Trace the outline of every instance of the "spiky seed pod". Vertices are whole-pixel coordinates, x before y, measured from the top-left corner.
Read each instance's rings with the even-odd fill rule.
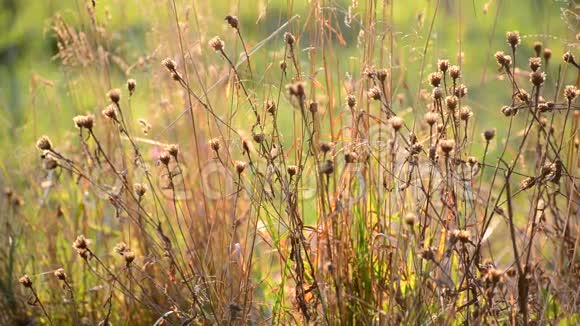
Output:
[[[449,67],[449,61],[447,60],[438,60],[438,67],[440,71],[444,73],[447,72],[447,71]]]
[[[542,52],[542,43],[538,41],[537,41],[533,44],[533,48],[535,52],[536,57],[540,57]]]
[[[179,146],[176,144],[170,144],[166,146],[165,150],[176,160],[179,152]]]
[[[471,108],[467,106],[465,106],[460,109],[459,116],[462,121],[467,121],[471,118],[473,114]]]
[[[438,101],[442,99],[443,97],[443,92],[441,88],[439,87],[434,87],[432,91],[432,99],[436,101]]]
[[[397,132],[403,127],[404,123],[403,119],[397,116],[393,116],[389,121],[390,124],[396,133]]]
[[[446,106],[450,111],[454,111],[457,107],[458,103],[458,98],[455,96],[447,96],[445,102],[446,102]]]
[[[266,103],[266,110],[269,114],[274,115],[275,115],[276,111],[276,103],[274,101],[270,100],[269,99]]]
[[[507,43],[511,46],[512,50],[515,50],[518,45],[520,44],[521,40],[520,35],[518,31],[511,31],[513,32],[508,32],[506,33],[506,37]]]
[[[65,281],[67,278],[67,276],[63,268],[58,268],[60,269],[55,270],[54,275],[56,278],[62,281]]]
[[[213,151],[218,152],[220,150],[221,144],[218,138],[214,138],[210,140],[209,143],[210,146]]]
[[[551,49],[547,48],[545,48],[543,54],[544,60],[545,60],[547,64],[551,58],[552,54],[552,53]]]
[[[229,15],[225,17],[225,21],[234,29],[239,29],[239,19],[235,16]]]
[[[383,83],[385,82],[388,76],[388,72],[387,69],[383,69],[385,68],[378,70],[376,73],[377,79]]]
[[[234,163],[237,173],[240,174],[245,170],[246,166],[246,162],[242,161],[235,161]]]
[[[111,104],[104,108],[102,111],[103,116],[114,121],[117,121],[117,117],[116,112],[114,105]]]
[[[530,73],[530,81],[534,86],[538,87],[544,84],[546,74],[542,72],[538,71],[534,71]]]
[[[218,36],[214,36],[208,43],[208,45],[215,51],[223,51],[225,44],[223,40]]]
[[[43,135],[38,139],[36,143],[36,147],[40,150],[51,150],[52,148],[52,143],[49,137],[45,135]]]
[[[442,73],[440,72],[434,72],[429,75],[429,82],[432,87],[439,87],[441,83],[442,77]]]
[[[132,96],[136,88],[136,80],[134,79],[128,79],[127,82],[127,88],[129,92],[129,95]]]
[[[567,85],[564,90],[564,95],[567,99],[570,104],[577,96],[578,96],[579,92],[578,88],[576,86],[572,85]]]
[[[159,159],[159,161],[163,164],[167,166],[169,163],[171,158],[170,154],[166,151],[164,151],[160,154]]]
[[[441,140],[440,145],[441,151],[447,156],[449,155],[454,148],[455,146],[455,141],[451,139]]]
[[[417,219],[416,215],[410,212],[406,214],[404,219],[406,224],[411,227],[414,226],[417,220]]]
[[[374,86],[367,91],[367,95],[369,99],[378,100],[382,99],[381,98],[381,93],[379,88],[375,86]]]
[[[284,35],[284,37],[285,43],[289,45],[289,46],[293,46],[296,40],[293,34],[289,32],[286,32]]]
[[[459,98],[462,98],[466,96],[468,92],[468,88],[463,84],[459,84],[455,89],[454,95]]]
[[[439,116],[434,112],[427,112],[424,117],[426,122],[431,126],[435,124],[438,120]]]
[[[351,108],[351,109],[355,107],[357,102],[356,99],[357,98],[353,95],[348,95],[346,98],[347,105]]]
[[[173,59],[169,58],[166,58],[162,60],[162,65],[166,67],[166,69],[167,69],[171,72],[175,71],[176,67],[177,66],[175,61]]]
[[[123,256],[125,261],[126,267],[129,267],[133,261],[134,261],[136,256],[134,252],[130,250],[123,252]]]
[[[290,176],[291,177],[295,176],[298,172],[298,166],[294,165],[290,165],[287,167],[287,171]]]
[[[107,94],[107,95],[111,101],[112,102],[116,104],[118,104],[120,100],[121,96],[121,92],[120,89],[116,88],[115,89],[111,89]]]
[[[459,66],[455,65],[454,65],[449,68],[449,74],[452,79],[455,80],[459,79],[461,76],[461,71]]]
[[[147,186],[144,184],[139,183],[135,183],[133,186],[133,189],[137,197],[142,197],[146,194],[147,190]]]
[[[78,250],[86,250],[88,247],[88,242],[84,235],[79,235],[75,240],[73,243],[73,247]]]
[[[529,66],[532,71],[532,72],[536,72],[541,66],[541,58],[539,57],[532,57],[534,58],[529,58]]]
[[[32,281],[30,277],[26,274],[23,275],[23,276],[19,278],[19,283],[26,288],[31,288],[32,286]]]

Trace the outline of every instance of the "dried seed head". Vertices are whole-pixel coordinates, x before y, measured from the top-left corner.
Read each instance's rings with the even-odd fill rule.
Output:
[[[73,247],[78,250],[84,250],[88,249],[88,242],[84,235],[80,235],[79,234],[73,243]]]
[[[452,79],[455,80],[459,79],[461,76],[461,71],[459,67],[460,66],[454,65],[449,68],[449,74]]]
[[[116,88],[115,89],[111,89],[107,94],[107,95],[111,101],[112,102],[118,104],[120,100],[121,94],[121,93],[120,89]]]
[[[177,160],[177,158],[179,151],[179,146],[176,144],[170,144],[166,146],[165,149],[173,158]]]
[[[64,281],[67,279],[67,276],[63,268],[59,268],[54,272],[54,276],[58,278],[59,280]]]
[[[43,167],[47,170],[54,170],[59,165],[57,160],[51,155],[46,155],[43,161]]]
[[[511,56],[507,55],[505,55],[503,51],[499,51],[495,53],[495,58],[497,63],[502,67],[509,67],[511,63]]]
[[[133,261],[134,261],[136,256],[134,252],[130,250],[123,252],[123,256],[126,264],[126,267],[129,267]]]
[[[444,73],[448,70],[449,66],[449,61],[447,60],[438,60],[438,67],[440,71]]]
[[[264,133],[257,133],[253,135],[253,140],[258,143],[262,143],[265,139],[266,138]]]
[[[218,152],[221,146],[221,144],[218,138],[214,138],[210,140],[209,143],[210,146],[213,151]]]
[[[469,156],[467,160],[467,163],[472,169],[478,162],[477,158],[473,156]]]
[[[540,56],[542,52],[542,43],[538,41],[537,41],[533,44],[533,48],[535,52],[536,57],[540,57]]]
[[[348,105],[351,109],[355,107],[357,102],[356,99],[357,98],[353,95],[349,95],[346,97],[346,101]]]
[[[534,186],[536,182],[536,178],[532,177],[528,177],[522,181],[520,185],[521,185],[522,190],[526,190]]]
[[[440,72],[434,72],[429,75],[429,82],[432,87],[439,87],[441,83],[442,77],[442,73]]]
[[[452,233],[452,237],[453,237],[463,243],[465,243],[469,242],[469,237],[470,239],[471,233],[467,230],[454,230]]]
[[[426,122],[431,126],[437,122],[438,120],[438,115],[434,112],[427,112],[424,117]]]
[[[333,161],[329,160],[326,160],[325,162],[321,164],[320,168],[320,172],[324,174],[329,175],[333,173],[334,171],[334,166]]]
[[[369,99],[378,100],[382,99],[381,98],[381,93],[380,89],[376,86],[374,86],[367,91],[367,95]]]
[[[288,174],[292,177],[298,173],[298,166],[294,165],[289,165],[287,169]]]
[[[376,73],[377,79],[383,83],[385,82],[388,76],[388,72],[387,69],[383,69],[385,68],[378,70]]]
[[[309,104],[309,110],[311,113],[315,113],[318,112],[318,102],[314,101],[311,101]]]
[[[503,271],[500,270],[495,268],[491,268],[487,271],[486,280],[489,282],[493,284],[496,284],[502,281],[502,279]]]
[[[321,142],[320,145],[320,150],[325,154],[330,151],[331,151],[333,147],[333,143],[329,142]]]
[[[397,132],[402,128],[404,124],[404,120],[401,118],[397,116],[393,116],[389,121],[390,124],[393,129]]]
[[[114,248],[114,250],[117,254],[122,255],[127,251],[130,250],[126,243],[124,242],[119,242]]]
[[[430,247],[428,248],[423,248],[419,254],[422,259],[430,261],[435,261],[435,256],[436,248]]]
[[[305,86],[303,82],[302,81],[298,81],[289,86],[288,87],[289,94],[292,96],[297,96],[295,97],[302,98],[305,94]]]
[[[162,63],[168,70],[172,72],[175,71],[176,67],[176,62],[170,58],[165,58],[162,62]]]
[[[225,17],[225,21],[227,21],[227,22],[232,28],[237,30],[239,27],[239,21],[237,17],[235,16],[229,15]]]
[[[416,215],[410,212],[406,214],[404,220],[406,224],[412,227],[416,223],[417,219]]]
[[[285,60],[281,60],[283,61],[280,61],[279,65],[281,70],[284,72],[285,72],[287,68],[287,64]]]
[[[345,159],[346,163],[354,163],[356,162],[358,158],[358,154],[355,152],[348,152],[346,153],[345,154]]]
[[[546,74],[542,72],[538,71],[534,71],[530,73],[530,77],[529,77],[532,84],[537,87],[538,87],[544,84]]]
[[[104,108],[102,111],[103,116],[114,121],[117,121],[117,118],[115,106],[111,104]]]
[[[269,99],[266,103],[266,110],[269,114],[274,115],[276,112],[276,103],[274,101],[270,100]]]
[[[171,77],[174,81],[178,81],[182,79],[182,77],[180,73],[176,71],[174,71],[171,73]]]
[[[215,36],[208,42],[209,46],[215,51],[223,51],[225,44],[223,40],[221,40],[219,36]]]
[[[127,87],[130,96],[133,95],[134,92],[136,88],[136,80],[134,79],[128,79],[127,82]]]
[[[511,48],[515,50],[515,48],[519,45],[521,41],[519,32],[518,31],[514,31],[512,32],[507,32],[506,34],[506,38],[507,42],[511,47]]]
[[[449,155],[454,148],[455,146],[455,141],[451,139],[441,140],[440,145],[441,151],[447,156]]]
[[[501,110],[502,113],[507,117],[513,116],[515,115],[517,111],[513,107],[509,106],[503,106]]]
[[[575,62],[575,58],[573,54],[569,51],[565,52],[562,57],[564,61],[564,62],[572,64],[576,63]]]
[[[30,277],[26,274],[23,275],[23,276],[19,278],[19,283],[26,288],[31,288],[32,286],[32,282]]]
[[[564,95],[567,99],[569,103],[571,102],[578,96],[579,92],[578,88],[576,86],[572,85],[569,85],[565,87],[564,91]]]
[[[142,197],[146,194],[147,190],[148,190],[146,184],[136,183],[133,185],[133,189],[135,193],[138,197]]]
[[[492,140],[495,136],[496,132],[495,129],[488,129],[483,132],[484,139],[488,142]]]
[[[289,45],[289,46],[293,46],[293,45],[295,42],[296,41],[294,35],[292,33],[288,32],[287,31],[284,35],[284,37],[285,43]]]
[[[529,103],[529,102],[531,98],[528,92],[522,89],[521,89],[516,93],[517,97],[520,101],[525,103]]]
[[[169,164],[171,157],[169,153],[168,152],[164,150],[160,155],[159,157],[159,161],[163,164],[167,166]]]
[[[459,98],[462,98],[466,96],[468,92],[468,88],[463,84],[459,84],[455,89],[455,91],[454,95]]]
[[[538,111],[544,113],[544,112],[548,112],[552,110],[553,108],[553,103],[551,103],[552,105],[552,107],[550,106],[548,102],[543,102],[538,104]]]
[[[443,92],[441,88],[439,87],[434,87],[432,91],[432,96],[433,100],[438,101],[442,99],[443,97]]]
[[[38,139],[36,143],[36,147],[40,150],[51,150],[52,148],[52,144],[48,136],[44,135]]]
[[[364,77],[365,75],[367,79],[373,80],[376,76],[377,75],[376,71],[373,66],[368,66],[366,67],[365,67],[362,73]]]
[[[459,114],[460,119],[464,121],[468,121],[472,116],[473,115],[472,111],[469,106],[465,106],[461,108]]]
[[[543,54],[544,59],[546,62],[547,64],[550,59],[552,55],[552,53],[551,49],[547,48],[545,48]]]
[[[529,58],[529,66],[532,71],[535,72],[541,67],[541,62],[542,62],[540,57],[532,57],[534,58]]]
[[[455,96],[447,96],[446,99],[446,105],[449,110],[453,111],[457,108],[458,102],[458,98]]]
[[[246,166],[246,162],[242,161],[235,161],[234,163],[237,173],[240,174],[244,171]]]

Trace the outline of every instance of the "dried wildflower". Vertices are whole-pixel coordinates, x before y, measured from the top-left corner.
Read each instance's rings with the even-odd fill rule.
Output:
[[[545,60],[547,64],[548,63],[552,55],[552,53],[551,49],[547,48],[545,48],[543,54],[544,60]]]
[[[102,112],[103,116],[114,121],[117,121],[116,109],[115,109],[114,105],[109,105],[103,109]]]
[[[449,74],[450,76],[454,81],[460,78],[461,76],[461,71],[459,66],[455,65],[454,65],[449,68]]]
[[[455,141],[451,139],[441,140],[440,145],[441,151],[447,156],[448,156],[455,146]]]
[[[79,235],[75,240],[73,243],[73,247],[78,250],[84,250],[88,249],[88,241],[85,237],[84,235]]]
[[[459,112],[459,118],[464,121],[468,121],[472,116],[473,115],[472,111],[469,106],[465,106],[461,108]]]
[[[177,160],[177,158],[179,151],[179,146],[176,144],[170,144],[166,146],[165,149],[173,158]]]
[[[63,268],[59,268],[54,272],[54,276],[58,278],[59,280],[64,281],[67,279],[67,276]]]
[[[531,72],[529,77],[532,84],[537,87],[538,87],[544,84],[546,74],[542,72],[538,71],[535,71]]]
[[[57,160],[51,155],[46,155],[43,161],[43,167],[47,170],[54,170],[59,165]]]
[[[135,193],[138,197],[142,197],[146,194],[147,190],[147,186],[144,184],[139,183],[135,183],[133,186],[133,189]]]
[[[439,87],[441,83],[442,77],[442,73],[440,72],[434,72],[429,75],[429,82],[432,87]]]
[[[283,61],[280,61],[279,65],[281,70],[284,72],[285,72],[287,68],[287,64],[285,60],[281,60]]]
[[[435,255],[436,249],[432,247],[428,247],[430,248],[423,248],[419,254],[422,259],[430,261],[435,261]]]
[[[534,41],[533,48],[535,52],[535,56],[539,58],[542,52],[542,43],[538,41],[536,41],[535,43]]]
[[[373,80],[376,76],[376,71],[373,66],[367,67],[369,66],[365,67],[362,73],[362,75],[371,80]]]
[[[459,241],[463,243],[466,243],[470,241],[471,233],[467,230],[454,230],[451,235],[452,240],[454,238]]]
[[[434,112],[429,112],[425,114],[424,118],[428,125],[429,124],[431,126],[437,122],[439,116]]]
[[[228,25],[229,25],[234,29],[239,29],[239,21],[238,17],[230,15],[229,15],[225,17],[225,21],[227,21]]]
[[[52,148],[52,143],[49,137],[45,135],[43,135],[38,139],[36,143],[36,147],[40,150],[51,150]]]
[[[541,63],[542,61],[540,57],[532,57],[534,58],[529,58],[529,66],[532,71],[535,72],[541,67]]]
[[[127,82],[127,87],[130,96],[133,95],[134,92],[136,88],[136,80],[134,79],[128,79]]]
[[[223,51],[224,49],[225,44],[223,40],[221,40],[219,36],[215,36],[208,42],[209,46],[215,51]]]
[[[526,190],[534,186],[536,182],[536,178],[532,177],[528,177],[522,181],[520,185],[522,190]]]
[[[409,151],[411,155],[416,155],[420,153],[422,151],[423,147],[420,143],[414,143],[410,146]]]
[[[264,133],[255,133],[253,136],[253,140],[258,143],[263,143],[266,137]]]
[[[485,280],[489,283],[494,284],[494,285],[501,282],[502,280],[503,271],[500,270],[495,268],[489,268],[485,277]]]
[[[286,32],[284,35],[284,37],[285,43],[289,45],[289,46],[293,46],[296,40],[293,34],[289,32]]]
[[[353,151],[354,152],[349,152],[345,153],[345,159],[346,163],[353,163],[357,162],[358,158],[358,154],[357,153]]]
[[[325,154],[330,151],[331,151],[333,147],[333,143],[329,142],[321,142],[320,145],[320,150]]]
[[[462,98],[466,96],[468,92],[468,88],[463,84],[459,84],[455,89],[454,95],[459,98]]]
[[[367,95],[369,99],[378,100],[382,99],[381,98],[381,93],[380,89],[376,86],[374,86],[367,91]]]
[[[495,59],[499,66],[504,67],[508,67],[511,63],[511,57],[508,56],[505,55],[503,51],[499,51],[495,53]],[[508,57],[509,57],[509,61],[508,58]]]
[[[564,61],[565,62],[571,64],[575,64],[575,58],[573,54],[569,51],[567,51],[567,52],[563,54],[562,58]]]
[[[130,250],[126,243],[124,242],[119,242],[116,246],[115,244],[114,250],[117,254],[122,255],[124,255],[125,252]]]
[[[385,68],[378,70],[376,73],[377,79],[383,83],[385,82],[388,76],[388,72],[387,69],[383,69]]]
[[[502,113],[507,117],[509,117],[515,115],[517,111],[512,107],[510,106],[503,106],[501,110]]]
[[[220,150],[221,144],[218,138],[214,138],[210,140],[209,143],[210,146],[213,151],[218,152]]]
[[[246,166],[246,162],[242,161],[235,161],[234,163],[237,173],[240,174],[244,171]]]
[[[311,113],[315,113],[318,112],[318,102],[314,101],[311,101],[309,104],[308,108]]]
[[[512,32],[508,32],[506,33],[506,37],[507,43],[511,46],[512,50],[514,50],[515,52],[516,47],[520,44],[521,40],[520,35],[518,31],[514,31]]]
[[[107,95],[111,101],[112,102],[116,104],[118,104],[120,100],[121,96],[121,92],[120,89],[116,88],[115,89],[111,89],[107,94]]]
[[[475,167],[478,163],[478,162],[477,158],[473,156],[469,156],[467,160],[467,163],[471,168]]]
[[[134,261],[136,256],[134,252],[130,250],[129,250],[125,252],[124,252],[123,256],[125,261],[126,267],[129,267],[133,261]]]
[[[334,171],[334,166],[333,161],[329,160],[326,160],[325,162],[321,164],[320,168],[320,172],[324,174],[329,175],[333,173]]]
[[[295,97],[302,98],[305,94],[305,84],[301,81],[299,81],[294,83],[288,87],[289,94],[292,96],[297,96]]]
[[[169,58],[165,58],[162,62],[163,65],[171,72],[175,71],[176,67],[176,62],[173,60]]]
[[[437,64],[440,71],[444,73],[448,70],[449,66],[449,61],[447,60],[438,60],[438,64]]]
[[[276,112],[276,103],[274,101],[270,100],[269,99],[266,103],[266,110],[269,114],[274,115]]]
[[[416,223],[417,219],[416,215],[410,212],[406,214],[404,220],[406,224],[412,227],[415,223]]]
[[[390,124],[393,129],[397,132],[403,127],[404,123],[403,119],[397,116],[393,116],[389,121]]]
[[[289,165],[287,169],[288,174],[292,177],[298,173],[298,166],[294,165]]]
[[[171,157],[169,153],[170,152],[164,151],[160,154],[159,159],[159,161],[163,164],[167,166],[169,164]]]
[[[351,109],[355,106],[356,106],[357,100],[356,102],[356,97],[353,95],[349,95],[346,97],[346,101],[348,105]]]
[[[529,103],[531,98],[528,92],[522,89],[520,89],[517,93],[516,95],[519,100],[524,103]]]
[[[76,127],[80,129],[85,128],[90,130],[93,128],[94,124],[94,117],[91,115],[78,115],[80,116],[76,116],[73,118],[73,122],[74,122]]]
[[[439,87],[434,87],[432,91],[432,96],[433,100],[438,101],[442,99],[443,97],[443,92],[441,88]]]
[[[447,109],[453,111],[457,108],[458,102],[458,98],[455,96],[447,96],[445,100],[446,102]]]
[[[577,87],[573,85],[569,85],[565,87],[564,91],[564,95],[567,99],[570,104],[579,94],[579,91]]]
[[[32,282],[30,277],[26,274],[23,275],[23,276],[19,278],[19,283],[26,288],[31,288],[32,286]]]

